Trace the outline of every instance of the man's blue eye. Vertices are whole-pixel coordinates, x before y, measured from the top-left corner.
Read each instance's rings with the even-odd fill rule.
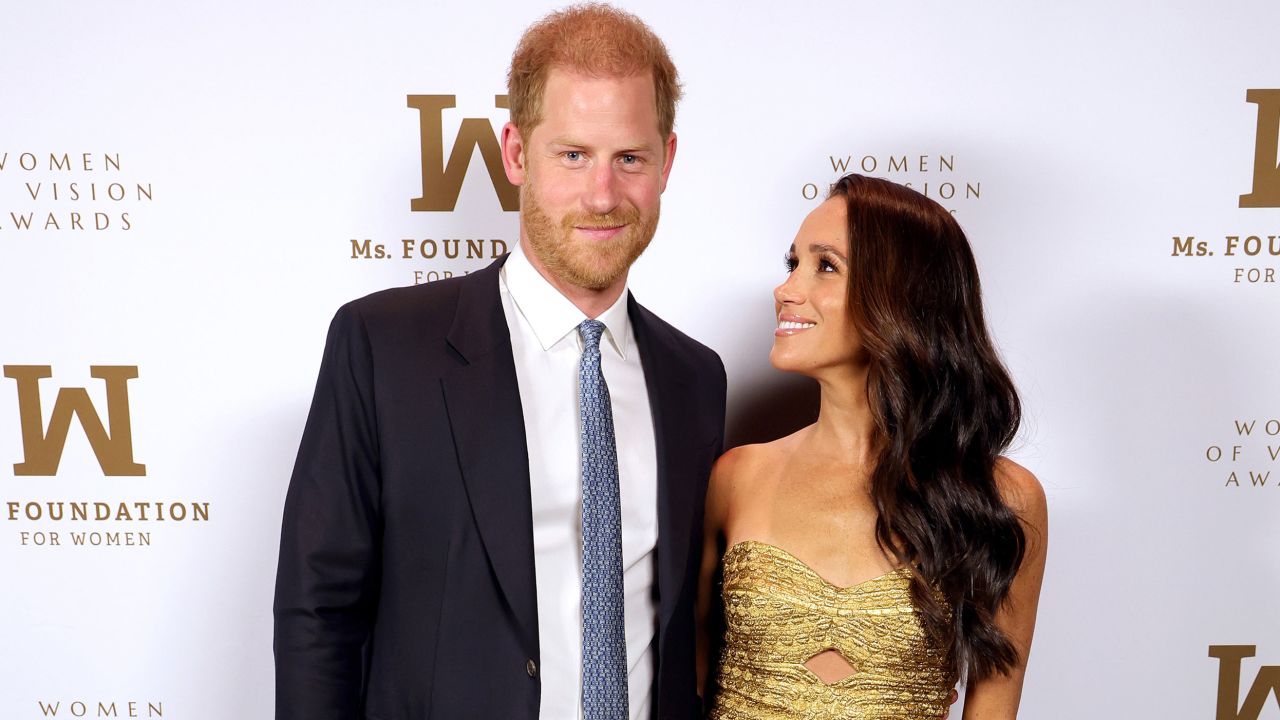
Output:
[[[565,153],[566,159],[576,162],[581,158],[581,153],[578,151],[569,151]]]

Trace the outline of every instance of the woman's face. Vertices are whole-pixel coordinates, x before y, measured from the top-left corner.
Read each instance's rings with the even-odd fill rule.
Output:
[[[786,257],[788,273],[786,280],[774,289],[776,324],[774,344],[770,354],[771,363],[780,370],[796,372],[813,376],[833,368],[853,369],[868,362],[848,307],[849,275],[849,240],[844,197],[837,197],[825,201],[805,218]]]

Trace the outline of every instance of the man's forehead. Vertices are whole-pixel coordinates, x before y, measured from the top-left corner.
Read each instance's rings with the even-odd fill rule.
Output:
[[[541,116],[544,123],[549,119],[613,122],[628,121],[632,122],[649,121],[657,130],[658,118],[653,77],[647,74],[620,76],[595,76],[564,69],[554,69],[548,77],[542,98]]]

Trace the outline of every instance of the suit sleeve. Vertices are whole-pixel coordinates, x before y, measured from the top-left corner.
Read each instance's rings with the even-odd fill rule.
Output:
[[[363,657],[376,607],[380,553],[379,454],[373,386],[374,367],[368,334],[357,308],[349,304],[338,311],[330,327],[317,384],[285,502],[274,604],[274,638],[277,720],[349,720],[362,717]]]
[[[717,457],[725,451],[726,438],[727,376],[723,362],[719,355],[713,353],[715,364],[715,375],[716,380],[712,398],[712,402],[718,422],[717,426],[719,438],[719,442],[716,451]]]

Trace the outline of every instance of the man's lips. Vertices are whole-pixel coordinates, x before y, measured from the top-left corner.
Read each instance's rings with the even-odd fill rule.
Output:
[[[627,226],[624,224],[612,226],[575,226],[575,230],[591,240],[600,241],[609,240],[624,230]]]

